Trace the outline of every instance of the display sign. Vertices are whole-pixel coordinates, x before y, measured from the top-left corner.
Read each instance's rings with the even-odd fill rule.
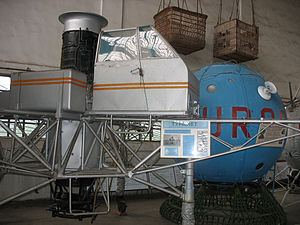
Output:
[[[210,156],[210,121],[204,120],[166,120],[162,121],[161,134],[161,158],[199,158],[203,157]]]
[[[268,125],[270,124],[265,124],[261,123],[259,129],[259,134],[256,139],[256,144],[262,143],[264,142],[273,140],[279,138],[285,137],[287,134],[287,128],[284,127],[277,124],[273,124],[270,126]],[[285,140],[279,140],[281,141],[274,142],[267,144],[266,144],[262,146],[275,147],[283,147],[284,141]],[[268,128],[265,127],[269,126]],[[265,129],[264,131],[262,130]]]

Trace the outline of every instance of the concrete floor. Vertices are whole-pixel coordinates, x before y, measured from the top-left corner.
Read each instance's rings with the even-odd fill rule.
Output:
[[[287,225],[300,225],[300,193],[298,190],[297,194],[288,194],[283,204],[284,211],[286,212],[288,222]],[[285,191],[277,191],[279,192],[275,192],[275,196],[279,203],[280,203],[285,193]],[[287,206],[290,205],[292,206]]]
[[[160,216],[159,209],[161,203],[165,200],[167,196],[163,194],[155,194],[153,195],[140,195],[137,197],[131,196],[127,196],[127,216],[118,216],[115,214],[116,208],[116,204],[112,201],[112,209],[110,213],[106,215],[98,216],[93,224],[110,225],[116,225],[120,224],[125,225],[174,225],[174,223],[168,221]],[[32,225],[54,225],[58,224],[71,225],[77,225],[90,224],[91,220],[90,218],[83,219],[82,221],[52,217],[50,212],[46,210],[48,206],[49,201],[45,200],[37,200],[33,201],[12,202],[0,207],[0,224],[6,225],[9,224]],[[288,225],[300,225],[300,202],[298,204],[285,208],[288,220]],[[289,194],[286,199],[285,204],[288,204],[295,201],[300,201],[300,194]],[[282,198],[284,192],[276,192],[275,195],[279,202]]]

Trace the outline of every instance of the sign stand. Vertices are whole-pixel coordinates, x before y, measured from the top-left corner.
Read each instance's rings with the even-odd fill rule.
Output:
[[[195,224],[194,211],[194,191],[193,178],[194,164],[192,163],[188,163],[186,166],[185,175],[186,175],[185,179],[184,192],[184,197],[182,203],[182,214],[181,212],[182,218],[182,225],[193,225]]]

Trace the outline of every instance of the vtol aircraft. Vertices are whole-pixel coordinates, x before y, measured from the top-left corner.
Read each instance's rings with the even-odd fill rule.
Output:
[[[55,202],[51,208],[54,216],[80,218],[99,215],[109,212],[111,183],[113,179],[117,179],[117,192],[120,211],[124,210],[123,193],[125,189],[125,178],[138,182],[183,199],[183,215],[193,203],[193,178],[202,181],[220,183],[239,183],[250,182],[261,178],[274,164],[279,157],[284,146],[285,139],[300,136],[299,131],[286,137],[288,124],[297,124],[300,120],[287,120],[284,108],[274,85],[245,66],[228,64],[205,67],[193,74],[176,52],[162,36],[151,26],[100,32],[107,23],[106,19],[98,15],[88,13],[73,12],[60,15],[60,20],[64,26],[61,70],[17,73],[11,75],[10,106],[1,111],[0,125],[12,138],[10,149],[1,149],[0,156],[1,176],[11,172],[23,175],[45,178],[42,182],[0,201],[3,204],[39,188],[50,184],[53,197]],[[161,130],[161,144],[146,155],[133,148],[128,136],[143,136],[152,135],[156,126]],[[185,187],[183,191],[159,174],[161,170],[178,166],[185,170]],[[37,120],[38,124],[29,135],[20,124],[21,119]],[[158,180],[161,184],[139,177],[149,173]],[[159,158],[176,159],[164,165],[156,164]],[[14,119],[14,126],[9,126],[7,122],[8,118]],[[107,205],[106,209],[96,210],[101,203]]]

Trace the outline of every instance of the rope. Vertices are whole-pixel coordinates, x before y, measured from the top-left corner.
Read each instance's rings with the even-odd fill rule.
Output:
[[[254,26],[255,24],[255,15],[254,8],[254,4],[253,0],[251,0],[252,14],[252,20]]]
[[[233,3],[230,16],[229,19],[230,20],[232,20],[233,16],[233,12],[236,4],[236,13],[235,17],[236,19],[240,19],[239,16],[239,0],[233,0]]]
[[[203,13],[201,0],[197,0],[197,14],[199,11],[199,5],[200,7],[200,12]]]
[[[222,17],[221,19],[222,15],[222,0],[220,0],[219,9],[218,18],[217,25],[221,24],[221,23]]]
[[[239,16],[239,0],[236,0],[236,18],[239,19],[240,19]]]
[[[171,1],[172,0],[169,0],[168,7],[170,7]]]
[[[157,13],[161,12],[160,11],[161,6],[162,4],[162,0],[161,0],[159,4],[158,10]]]
[[[186,2],[186,0],[184,0],[185,5],[186,5],[186,9],[189,10],[188,7],[187,3]]]
[[[232,18],[235,4],[235,0],[233,0],[232,8],[231,9],[231,13],[229,19],[230,21]]]
[[[165,0],[160,0],[157,13],[161,12],[160,11],[160,10],[164,10],[166,8],[171,7],[173,0],[169,0],[167,4],[165,4]],[[182,2],[181,7],[180,5],[180,0],[177,0],[177,7],[180,8],[180,7],[183,9],[190,10],[188,9],[188,5],[186,1],[187,0],[181,0]],[[203,13],[202,2],[201,0],[196,0],[197,6],[197,13],[199,13],[199,6],[200,8],[200,12]],[[174,5],[176,5],[175,3]]]

